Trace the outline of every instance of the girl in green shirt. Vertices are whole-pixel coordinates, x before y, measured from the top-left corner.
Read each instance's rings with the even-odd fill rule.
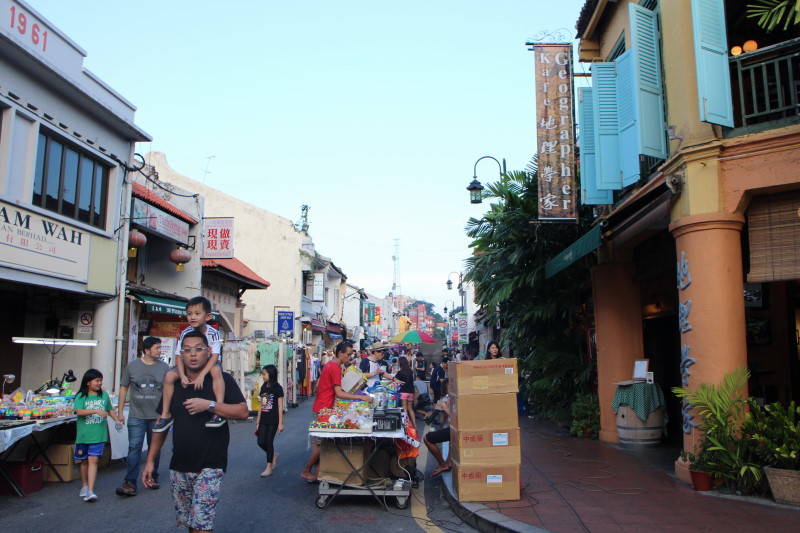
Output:
[[[98,469],[98,464],[108,437],[107,416],[111,416],[117,424],[121,424],[112,406],[109,395],[102,388],[103,374],[95,369],[88,369],[82,378],[80,388],[74,400],[74,409],[77,416],[77,432],[74,457],[74,461],[80,463],[82,486],[79,496],[86,502],[93,502],[97,500],[97,496],[93,491]]]

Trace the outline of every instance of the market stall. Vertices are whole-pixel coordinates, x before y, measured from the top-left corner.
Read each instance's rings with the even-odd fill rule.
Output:
[[[316,503],[319,508],[325,508],[338,494],[372,496],[383,506],[387,497],[396,498],[398,508],[406,508],[411,493],[413,476],[411,471],[403,466],[403,459],[417,455],[416,449],[420,444],[413,426],[407,422],[388,386],[379,384],[371,393],[373,403],[358,401],[337,400],[332,409],[323,409],[309,427],[309,440],[319,442],[321,450],[318,476],[320,483]]]

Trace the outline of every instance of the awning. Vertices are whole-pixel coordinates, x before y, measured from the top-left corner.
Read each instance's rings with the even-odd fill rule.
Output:
[[[323,332],[326,331],[326,327],[320,321],[313,319],[311,321],[311,326],[312,330]]]
[[[331,333],[337,334],[341,334],[342,332],[342,327],[334,323],[329,322],[326,327],[327,331]]]
[[[592,252],[601,245],[601,225],[596,225],[576,241],[545,264],[545,279],[550,278],[576,261]]]
[[[178,316],[182,317],[186,315],[186,302],[178,300],[163,298],[144,294],[131,292],[132,295],[146,304],[146,308],[148,312]]]

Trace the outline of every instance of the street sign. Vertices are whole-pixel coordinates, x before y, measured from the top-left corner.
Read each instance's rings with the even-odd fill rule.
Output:
[[[294,329],[294,312],[290,311],[278,311],[277,314],[278,325],[277,330],[279,335],[284,334],[289,334],[293,333]]]
[[[468,315],[465,313],[459,313],[457,322],[458,324],[458,344],[468,344],[469,340],[468,329]]]

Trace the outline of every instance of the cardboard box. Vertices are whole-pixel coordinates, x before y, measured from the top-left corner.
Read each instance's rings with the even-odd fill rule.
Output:
[[[506,394],[451,396],[451,405],[450,426],[462,431],[477,431],[518,427],[517,399],[515,393],[506,393]]]
[[[509,393],[518,393],[518,376],[517,359],[501,358],[500,359],[467,361],[455,363],[450,371],[451,377],[449,384],[450,393],[461,396]]]
[[[450,456],[462,465],[501,464],[521,464],[520,432],[519,428],[510,428],[475,431],[459,431],[451,427]]]
[[[318,479],[341,484],[345,482],[352,469],[340,452],[336,448],[333,439],[322,439],[320,460],[318,468]],[[341,449],[355,468],[359,468],[363,465],[366,455],[363,443],[356,441],[340,441],[339,445]],[[362,481],[357,475],[353,475],[347,482],[348,485],[363,485]],[[364,477],[368,477],[368,473],[364,473]]]
[[[72,444],[54,444],[48,447],[46,451],[47,456],[54,465],[73,465],[74,447],[74,443]]]
[[[520,499],[520,464],[464,465],[453,462],[452,477],[453,485],[456,496],[460,502],[476,502],[516,500]]]
[[[65,483],[76,479],[80,479],[80,474],[79,465],[74,463],[71,465],[54,465],[55,469],[59,472]],[[49,465],[45,464],[43,466],[43,481],[48,482],[57,482],[61,481],[53,470]]]
[[[342,382],[341,386],[344,391],[353,395],[366,385],[367,381],[363,376],[363,374],[357,366],[351,365],[346,370],[342,378]]]

